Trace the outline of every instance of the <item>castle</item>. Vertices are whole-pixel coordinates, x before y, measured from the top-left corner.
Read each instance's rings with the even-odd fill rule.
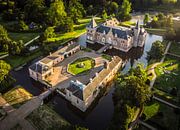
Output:
[[[140,27],[139,22],[137,22],[136,26],[131,28],[123,27],[118,26],[119,22],[116,18],[111,18],[110,20],[106,20],[106,22],[102,24],[98,25],[96,23],[94,18],[92,18],[91,22],[87,25],[86,30],[87,28],[87,34],[86,41],[93,44],[95,43],[99,43],[103,45],[109,44],[114,48],[120,50],[124,52],[128,52],[132,47],[143,47],[145,42],[147,33],[144,28]]]

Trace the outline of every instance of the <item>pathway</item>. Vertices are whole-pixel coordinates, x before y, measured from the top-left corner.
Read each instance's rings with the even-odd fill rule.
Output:
[[[138,120],[138,123],[152,130],[157,130],[157,129],[145,122],[140,120]]]
[[[167,54],[175,57],[180,58],[180,55],[178,55],[171,53],[168,52]]]
[[[32,125],[25,120],[23,119],[27,116],[34,110],[39,107],[42,103],[42,100],[40,98],[36,97],[34,98],[29,101],[28,101],[20,107],[20,108],[13,111],[8,114],[0,123],[0,130],[10,130],[10,129],[15,127],[18,123],[19,124],[24,128],[25,126],[25,129],[33,130],[33,129]],[[23,121],[26,124],[22,125]]]
[[[108,49],[111,45],[109,44],[107,44],[105,45],[96,52],[99,53],[99,54]]]
[[[0,59],[2,59],[9,56],[9,54],[5,54],[5,55],[0,56]]]
[[[180,109],[180,107],[171,103],[168,102],[162,99],[155,96],[153,96],[153,100],[154,99],[169,106],[176,109]]]
[[[41,36],[39,35],[37,36],[31,40],[24,44],[25,47],[32,43],[32,42],[36,40]]]

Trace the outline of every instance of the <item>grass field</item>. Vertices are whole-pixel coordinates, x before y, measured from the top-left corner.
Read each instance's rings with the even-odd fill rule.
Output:
[[[3,97],[10,105],[13,105],[21,103],[26,101],[32,98],[32,95],[22,87],[20,86],[18,86],[14,88],[4,94]]]
[[[49,107],[47,105],[43,105],[41,106],[37,109],[32,112],[26,119],[35,126],[37,130],[54,130],[58,129],[61,130],[65,130],[70,129],[71,125],[59,115]]]
[[[146,105],[143,113],[145,114],[146,118],[145,120],[148,121],[148,120],[151,121],[151,124],[156,124],[162,128],[160,129],[164,128],[162,129],[173,130],[178,130],[178,119],[180,118],[178,114],[175,113],[173,109],[168,106],[163,104],[156,101],[152,101],[152,102]]]
[[[173,42],[170,47],[169,52],[177,55],[180,55],[180,44],[179,43]]]
[[[81,58],[76,60],[72,63],[68,65],[68,72],[69,72],[75,75],[85,72],[89,70],[94,67],[94,60],[90,58],[86,57],[85,58]]]
[[[12,40],[17,41],[21,40],[25,43],[29,41],[39,35],[39,33],[19,33],[9,32],[9,36]]]
[[[9,56],[6,58],[5,59],[6,62],[10,64],[12,68],[15,68],[21,65],[25,64],[30,61],[42,55],[44,53],[40,50],[35,51],[32,55],[31,53],[29,56]]]
[[[164,29],[150,28],[145,28],[146,31],[151,34],[159,35],[164,36],[166,32],[166,30]]]
[[[55,42],[65,40],[72,39],[77,37],[86,32],[86,26],[91,20],[91,18],[82,18],[84,19],[80,19],[79,22],[78,20],[79,24],[74,25],[74,30],[75,31],[66,33],[60,34],[62,33],[58,34],[57,32],[56,37],[52,38],[50,38],[46,41],[49,42]],[[99,23],[103,21],[101,18],[97,17],[95,17],[96,22]]]

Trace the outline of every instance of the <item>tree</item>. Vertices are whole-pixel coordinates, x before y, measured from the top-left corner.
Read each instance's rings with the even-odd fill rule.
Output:
[[[164,44],[160,41],[157,41],[153,43],[152,46],[151,50],[148,52],[148,57],[149,61],[151,59],[158,59],[162,58],[162,57],[164,53],[165,48]]]
[[[147,25],[148,21],[149,23],[150,17],[148,13],[147,13],[146,12],[144,19],[144,24]]]
[[[17,42],[15,41],[11,41],[9,44],[9,48],[8,46],[9,50],[8,48],[9,54],[13,55],[17,55],[21,54],[22,50],[23,52],[24,46],[23,41],[21,40]]]
[[[130,16],[131,8],[131,2],[130,4],[129,0],[123,0],[122,7],[121,5],[120,11],[118,15],[118,18],[124,21],[124,20],[128,20],[131,19],[131,14]]]
[[[6,90],[11,86],[9,85],[13,85],[12,84],[15,80],[11,77],[9,73],[11,69],[11,66],[4,61],[2,60],[0,60],[0,93],[4,92]]]
[[[54,32],[54,28],[52,27],[48,27],[45,31],[43,35],[44,39],[47,40],[48,38],[52,38],[56,36],[56,34]]]
[[[127,75],[120,75],[117,77],[117,81],[115,91],[113,95],[113,99],[115,107],[114,115],[113,118],[113,122],[115,127],[114,129],[124,130],[128,129],[128,127],[133,118],[137,108],[142,108],[150,99],[152,95],[149,85],[146,84],[147,79],[148,79],[146,71],[141,64],[139,64],[135,67],[137,68],[131,68]]]
[[[83,6],[80,2],[82,1],[78,0],[70,0],[69,3],[69,13],[68,13],[71,18],[73,19],[74,23],[78,23],[78,19],[82,18],[85,13],[84,7]]]
[[[55,2],[51,3],[49,10],[47,12],[47,20],[49,24],[54,26],[54,25],[56,26],[64,23],[64,21],[67,15],[65,11],[65,9],[64,4],[62,0],[55,0]]]
[[[8,45],[10,41],[10,37],[9,39],[7,31],[1,24],[0,27],[0,50],[4,49],[2,50],[7,51],[8,50],[7,45]]]
[[[44,21],[44,8],[45,10],[44,0],[27,0],[26,3],[25,7],[24,8],[26,21],[27,20],[31,22],[32,21],[40,23]]]
[[[107,17],[107,14],[105,10],[103,10],[102,15],[102,19],[105,19],[103,20],[107,19],[108,15]]]
[[[178,33],[176,34],[175,30],[172,28],[167,28],[165,35],[165,39],[168,40],[176,40],[176,37]],[[178,37],[178,39],[179,39],[179,38]]]
[[[117,14],[118,12],[119,5],[115,2],[110,2],[109,6],[108,4],[109,12],[107,13],[112,14]]]

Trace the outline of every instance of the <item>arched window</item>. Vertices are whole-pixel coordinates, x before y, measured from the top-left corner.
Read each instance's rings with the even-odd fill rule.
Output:
[[[102,41],[103,42],[105,42],[105,38],[103,36]]]

